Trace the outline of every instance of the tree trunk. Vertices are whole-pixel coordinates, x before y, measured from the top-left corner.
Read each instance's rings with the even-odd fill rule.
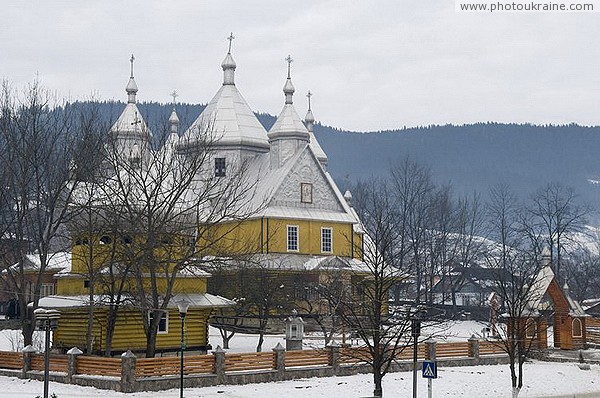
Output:
[[[519,392],[520,392],[520,388],[518,387],[513,387],[512,390],[512,398],[518,398]]]
[[[86,336],[86,351],[87,355],[92,355],[94,338],[93,332],[94,330],[93,326],[94,320],[94,296],[93,281],[90,280],[90,289],[88,311],[87,329]]]
[[[262,345],[264,341],[264,331],[261,329],[259,333],[259,338],[256,350],[256,352],[261,352],[262,350]]]
[[[374,369],[373,377],[374,379],[374,387],[373,396],[376,397],[381,397],[383,396],[382,383],[382,379],[383,377],[377,369]]]

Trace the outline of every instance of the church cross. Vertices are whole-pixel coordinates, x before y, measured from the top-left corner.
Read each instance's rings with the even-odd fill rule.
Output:
[[[174,91],[170,94],[173,98],[173,104],[175,107],[176,102],[176,98],[179,96],[176,91],[177,90],[172,90]]]
[[[293,62],[293,58],[292,60],[291,55],[288,55],[285,59],[285,60],[288,64],[288,78],[290,78],[290,74],[291,64]]]
[[[232,32],[231,32],[228,38],[226,39],[230,41],[229,42],[228,54],[232,53],[231,52],[232,41],[236,38],[235,37]]]
[[[135,58],[133,54],[132,54],[130,59],[131,67],[131,78],[135,77],[134,76],[134,68],[133,70],[134,62]]]
[[[308,99],[308,109],[311,110],[311,98],[313,94],[309,90],[306,96]]]
[[[138,119],[138,115],[137,112],[135,112],[134,121],[130,124],[136,126],[137,124],[141,124],[141,120]]]

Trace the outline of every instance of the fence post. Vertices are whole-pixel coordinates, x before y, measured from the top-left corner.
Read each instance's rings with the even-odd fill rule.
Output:
[[[37,351],[33,346],[29,345],[28,345],[22,349],[23,358],[22,377],[23,378],[27,378],[27,374],[31,369],[32,355],[36,353]]]
[[[83,353],[81,350],[76,347],[74,347],[67,351],[68,359],[68,380],[71,384],[73,380],[73,376],[76,374],[77,370],[77,357]]]
[[[329,345],[330,352],[329,353],[329,366],[331,366],[334,374],[337,375],[339,370],[340,354],[340,346],[336,343],[335,342]]]
[[[426,350],[426,359],[434,361],[436,360],[436,342],[431,340],[429,340],[425,342]]]
[[[216,374],[216,378],[217,384],[225,384],[225,352],[219,344],[213,352],[214,358],[214,373]]]
[[[475,358],[479,358],[479,339],[474,336],[476,335],[472,335],[468,340],[469,344],[469,357]]]
[[[285,371],[285,348],[279,343],[273,348],[274,356],[274,360],[273,367],[277,372],[279,378],[283,378],[283,375]]]
[[[137,359],[135,355],[129,350],[121,355],[121,392],[129,393],[135,391],[136,383],[136,365]]]

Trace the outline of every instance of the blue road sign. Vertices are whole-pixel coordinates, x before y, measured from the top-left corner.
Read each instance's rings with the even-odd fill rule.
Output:
[[[436,362],[432,361],[427,361],[427,360],[423,362],[422,371],[422,377],[425,378],[433,379],[437,378],[437,366]]]

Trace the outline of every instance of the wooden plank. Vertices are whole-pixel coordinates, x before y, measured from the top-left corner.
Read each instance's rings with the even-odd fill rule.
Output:
[[[21,369],[23,365],[23,353],[13,352],[0,351],[0,363],[2,368],[15,369]]]

